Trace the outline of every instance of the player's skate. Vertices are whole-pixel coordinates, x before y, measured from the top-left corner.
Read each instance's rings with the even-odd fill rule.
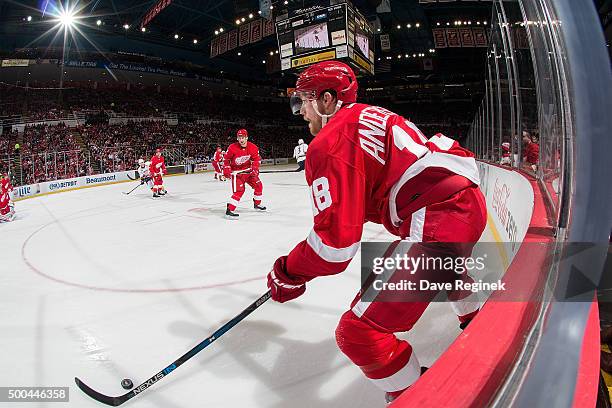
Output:
[[[162,196],[166,195],[167,194],[167,190],[163,189],[164,190],[159,191],[159,195]]]
[[[153,198],[156,198],[160,197],[160,196],[157,191],[154,191],[153,194]]]
[[[266,207],[261,205],[255,204],[255,201],[254,203],[254,209],[260,211],[266,211]]]
[[[226,218],[231,219],[238,219],[239,216],[240,215],[234,212],[229,209],[229,205],[228,203],[226,210],[226,215],[225,213]]]
[[[385,401],[389,404],[394,401],[405,391],[409,388],[409,387],[403,390],[391,392],[386,392],[385,395]],[[427,371],[428,367],[421,367],[421,376]]]
[[[5,222],[10,222],[14,220],[16,218],[14,209],[5,214],[4,215],[0,214],[0,223]]]

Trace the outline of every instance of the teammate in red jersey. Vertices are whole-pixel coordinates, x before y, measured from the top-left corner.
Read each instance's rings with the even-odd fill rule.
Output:
[[[214,156],[213,155],[212,165],[215,173],[214,178],[223,181],[224,177],[222,173],[223,173],[222,166],[223,168],[223,152],[220,146],[217,146]]]
[[[10,192],[13,191],[13,187],[11,183],[9,175],[5,173],[1,175],[0,182],[0,193]]]
[[[8,222],[13,220],[15,216],[14,206],[12,201],[8,192],[0,193],[0,222]]]
[[[10,194],[13,190],[13,187],[10,181],[9,175],[5,173],[1,175],[0,184],[0,222],[5,222],[12,221],[15,215],[14,206],[10,196]]]
[[[232,188],[232,195],[227,205],[226,214],[227,218],[235,218],[239,215],[234,212],[245,190],[245,183],[254,188],[254,195],[253,200],[255,209],[263,212],[267,208],[261,205],[262,199],[263,185],[259,177],[259,171],[261,158],[259,154],[259,150],[256,145],[248,141],[248,133],[246,129],[241,129],[237,131],[237,142],[230,145],[224,157],[224,168],[223,173],[226,178],[231,178]]]
[[[167,173],[165,162],[164,158],[161,153],[161,149],[157,149],[150,161],[150,172],[153,178],[154,184],[152,189],[153,193],[153,197],[157,197],[165,195],[167,192],[163,185],[163,180],[162,176]]]
[[[478,187],[479,175],[473,154],[440,133],[428,140],[414,124],[402,117],[383,108],[356,103],[357,81],[353,72],[344,62],[326,61],[314,65],[301,72],[291,99],[292,110],[306,120],[314,139],[310,145],[306,161],[306,179],[310,189],[314,215],[314,226],[307,239],[298,244],[288,255],[277,259],[267,277],[273,300],[284,303],[305,293],[307,282],[316,277],[343,272],[359,250],[364,222],[382,223],[387,230],[405,240],[393,244],[389,249],[409,247],[406,254],[413,257],[424,256],[470,257],[473,245],[480,237],[486,223],[486,208],[484,198]],[[424,294],[420,301],[365,301],[359,293],[340,320],[336,332],[337,343],[342,352],[362,370],[366,377],[386,392],[386,400],[391,401],[418,379],[421,373],[420,364],[409,343],[396,337],[394,333],[408,331],[413,327],[437,292]],[[463,327],[475,316],[479,309],[477,298],[469,293],[451,293],[451,305]],[[453,270],[416,270],[416,275],[441,282],[454,281],[457,275]]]

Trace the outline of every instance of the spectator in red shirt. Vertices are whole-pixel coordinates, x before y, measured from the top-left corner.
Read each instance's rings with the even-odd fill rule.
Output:
[[[536,171],[539,158],[539,144],[534,141],[529,133],[523,130],[523,150],[522,154],[523,158],[523,163],[528,166],[534,171]]]

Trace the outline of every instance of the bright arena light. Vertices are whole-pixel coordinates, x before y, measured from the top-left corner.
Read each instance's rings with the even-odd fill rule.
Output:
[[[76,18],[75,14],[71,11],[63,11],[59,14],[58,19],[60,24],[65,28],[70,28],[74,27],[74,24],[76,20]]]

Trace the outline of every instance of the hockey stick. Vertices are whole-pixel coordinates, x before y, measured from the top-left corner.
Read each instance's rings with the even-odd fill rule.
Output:
[[[94,390],[84,383],[79,378],[75,377],[75,381],[78,387],[86,394],[90,397],[102,403],[112,406],[118,406],[141,393],[159,381],[194,356],[236,325],[264,303],[271,297],[271,291],[267,292],[232,319],[226,323],[216,331],[209,337],[205,339],[193,348],[166,367],[132,390],[122,395],[113,397],[102,394]]]
[[[130,173],[128,173],[126,174],[129,179],[133,181],[137,180],[139,178],[132,178],[130,175]]]
[[[128,192],[126,193],[125,191],[124,194],[128,195],[143,184],[144,183],[139,183],[138,185]]]
[[[296,170],[276,170],[278,171],[270,170],[262,170],[264,171],[259,171],[259,174],[262,174],[267,173],[265,174],[274,173],[281,173],[296,172]],[[235,175],[249,172],[252,170],[250,169],[244,169],[246,170],[241,170],[236,172],[232,172],[232,175]]]
[[[236,175],[250,173],[252,171],[251,168],[247,168],[247,169],[238,170],[231,172],[232,175]]]
[[[270,170],[266,171],[260,171],[260,173],[269,173],[267,174],[274,173],[281,173],[298,172],[295,170],[279,170],[275,171],[273,170]]]

